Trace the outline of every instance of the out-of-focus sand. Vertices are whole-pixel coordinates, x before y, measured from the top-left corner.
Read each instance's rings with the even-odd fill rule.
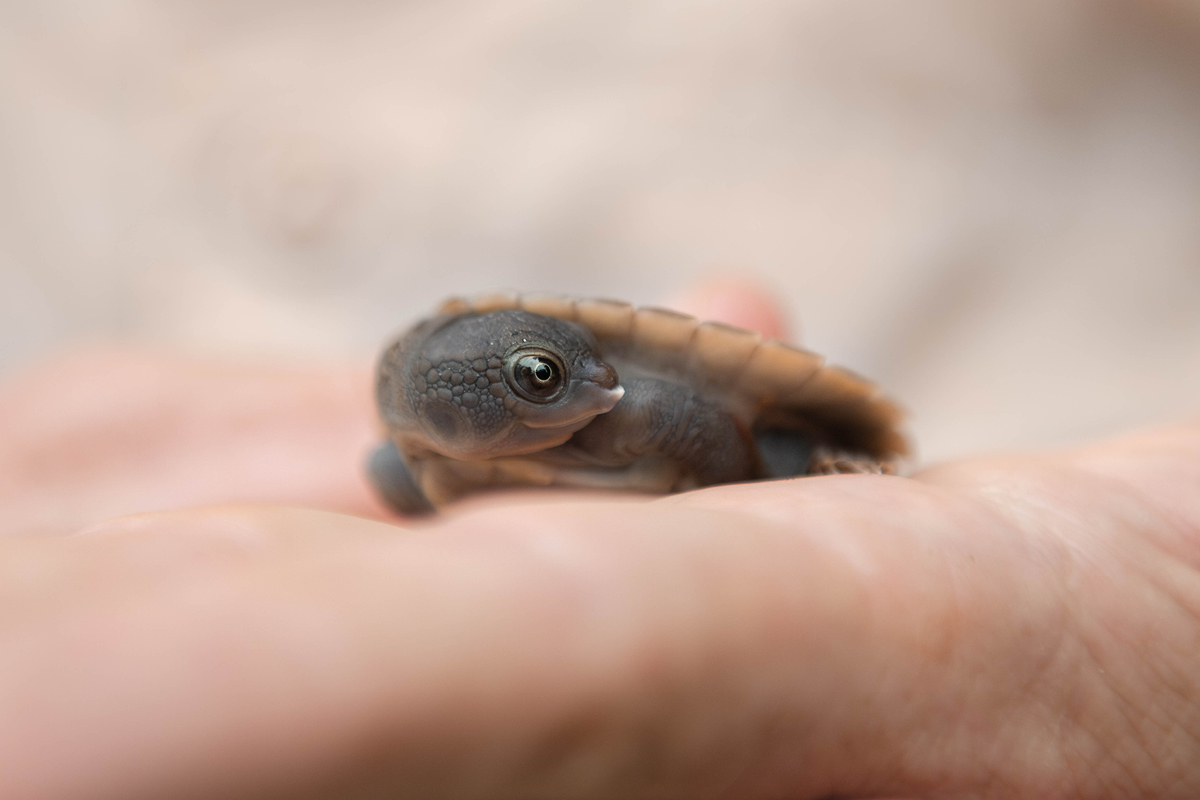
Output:
[[[406,2],[219,0],[0,0],[0,371],[6,374],[73,340],[117,336],[195,349],[297,358],[370,353],[384,337],[448,294],[503,286],[616,296],[653,303],[714,270],[741,269],[763,276],[796,311],[808,345],[880,381],[911,408],[922,454],[932,460],[973,451],[1073,442],[1129,426],[1200,411],[1200,8],[1188,0],[1035,1],[739,0],[410,0]]]

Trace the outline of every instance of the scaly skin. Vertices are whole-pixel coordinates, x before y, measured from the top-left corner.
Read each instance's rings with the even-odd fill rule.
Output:
[[[956,463],[910,478],[846,476],[718,488],[651,501],[577,499],[481,501],[407,533],[380,521],[266,505],[166,511],[101,523],[80,537],[7,539],[0,555],[0,796],[26,798],[439,797],[774,798],[867,797],[1195,798],[1200,784],[1200,422],[1127,437],[1075,452]],[[340,455],[371,443],[369,391],[330,395],[328,373],[256,374],[109,355],[123,370],[98,370],[85,358],[26,379],[0,394],[0,417],[11,432],[43,427],[20,441],[0,436],[0,474],[33,476],[0,499],[13,534],[37,497],[44,527],[72,528],[118,510],[236,498],[270,502],[306,494],[314,505],[370,511],[366,486],[346,479]],[[254,399],[263,386],[289,387],[294,395],[273,414],[257,413]],[[121,395],[135,375],[161,391],[148,409]],[[289,458],[245,463],[246,445],[290,447]],[[91,405],[62,399],[89,374]],[[284,468],[324,491],[300,490],[280,476]],[[182,481],[194,462],[225,467]],[[110,430],[139,431],[136,448]]]

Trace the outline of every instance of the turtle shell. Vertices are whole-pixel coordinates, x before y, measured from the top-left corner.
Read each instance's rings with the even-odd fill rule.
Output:
[[[587,328],[596,339],[602,354],[621,372],[624,365],[635,365],[642,370],[666,374],[695,388],[728,397],[731,412],[751,429],[789,429],[806,431],[827,448],[887,463],[910,453],[908,443],[898,428],[905,414],[897,405],[883,396],[875,384],[843,368],[826,365],[821,355],[718,322],[708,322],[671,310],[604,299],[580,299],[548,294],[494,293],[466,299],[452,298],[439,307],[439,315],[482,314],[512,308],[577,323]]]

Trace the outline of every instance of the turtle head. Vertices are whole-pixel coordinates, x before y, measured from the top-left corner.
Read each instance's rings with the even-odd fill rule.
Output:
[[[381,366],[380,405],[389,424],[389,405],[385,400],[384,376],[402,384],[387,391],[393,398],[403,397],[400,425],[406,438],[418,445],[454,458],[475,459],[531,453],[561,444],[598,415],[610,411],[625,393],[614,369],[600,358],[594,339],[586,329],[574,323],[518,310],[504,310],[435,320],[408,347],[390,350]],[[402,359],[403,363],[388,363],[389,359]]]

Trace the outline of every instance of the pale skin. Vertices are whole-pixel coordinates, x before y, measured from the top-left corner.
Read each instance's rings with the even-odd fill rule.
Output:
[[[0,798],[780,798],[1200,797],[1200,422],[1140,433],[1071,452],[964,461],[903,478],[855,475],[722,487],[663,499],[523,496],[474,501],[430,523],[387,520],[361,478],[360,461],[375,437],[367,366],[292,369],[224,365],[118,351],[78,355],[35,370],[0,389],[0,524],[11,535],[0,546]],[[777,335],[782,323],[768,301],[746,287],[727,286],[689,297],[688,309]]]

